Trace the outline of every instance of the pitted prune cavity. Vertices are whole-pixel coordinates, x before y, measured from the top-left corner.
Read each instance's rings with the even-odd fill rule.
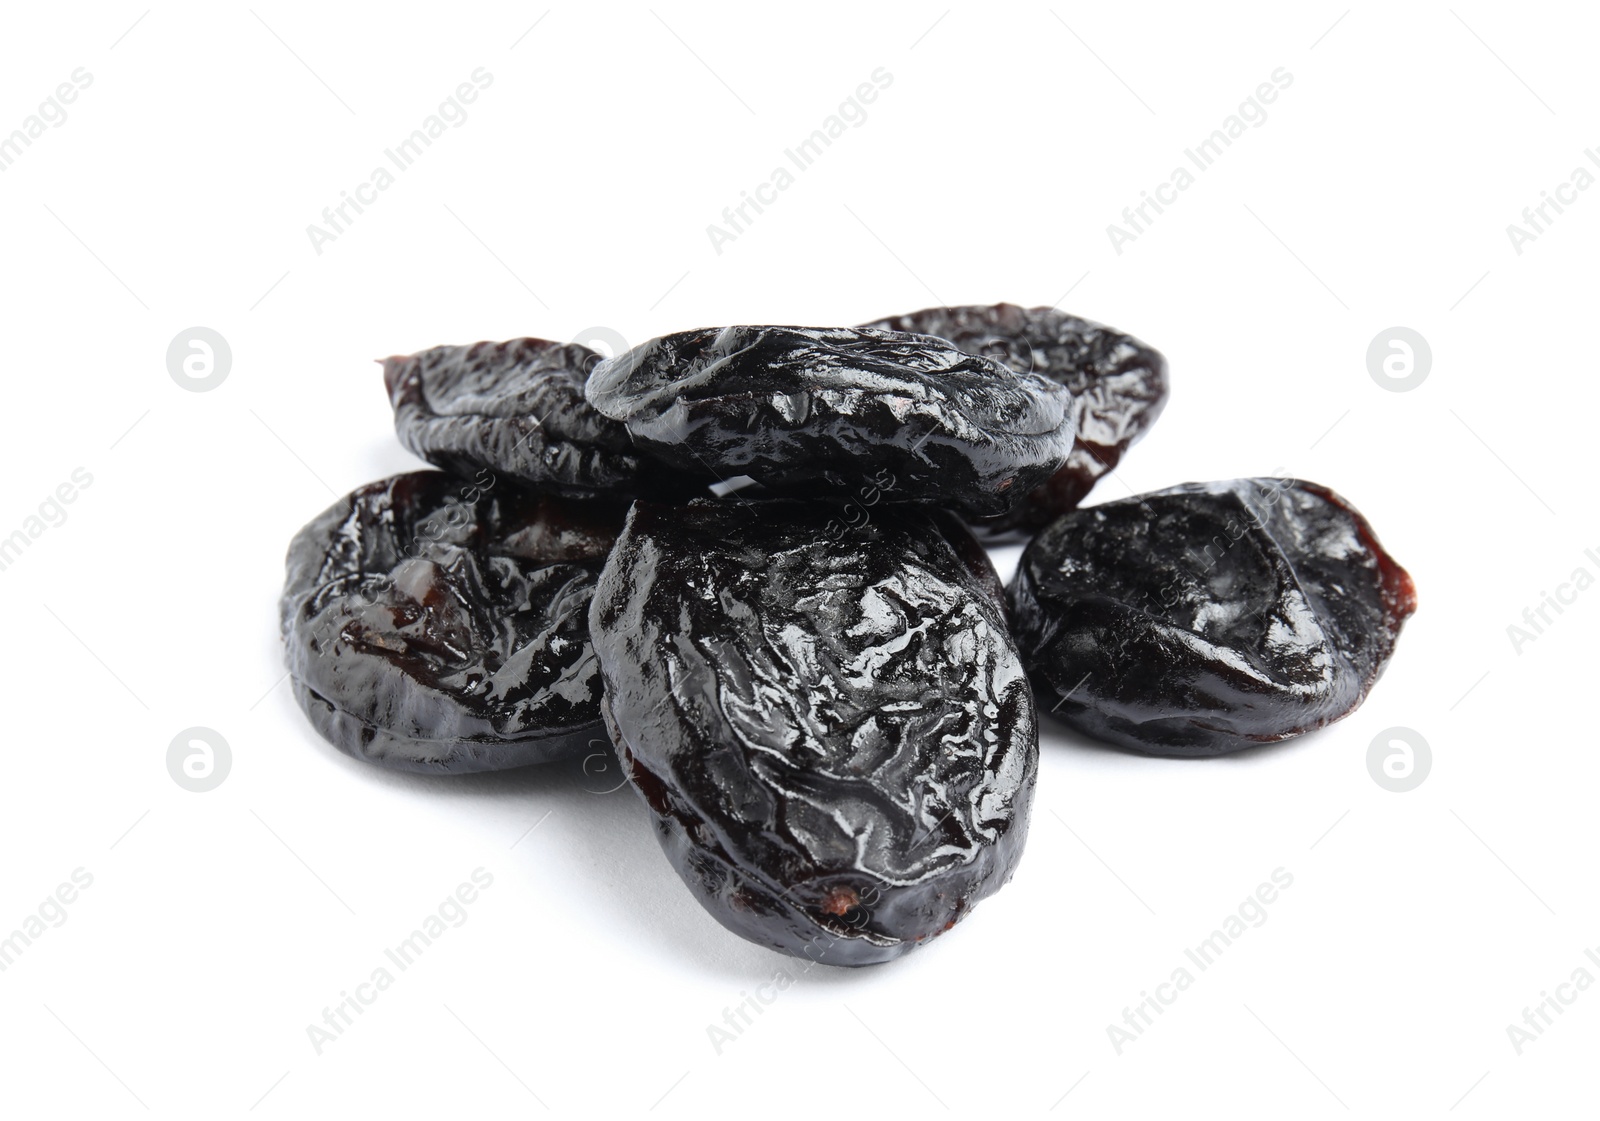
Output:
[[[1115,468],[1129,447],[1144,435],[1163,411],[1169,392],[1167,364],[1162,353],[1133,337],[1100,324],[1046,307],[1027,309],[1004,303],[984,306],[937,307],[875,321],[865,327],[926,334],[944,338],[964,352],[996,359],[1015,371],[1037,371],[1066,387],[1072,394],[1077,439],[1065,464],[1045,481],[1027,493],[1007,514],[974,520],[971,524],[986,538],[1020,539],[1078,505],[1101,477]]]
[[[484,468],[542,491],[579,497],[594,496],[630,497],[703,491],[703,486],[678,480],[656,462],[636,452],[624,426],[597,413],[584,399],[584,382],[602,356],[585,346],[528,338],[440,347],[384,360],[384,379],[394,411],[397,435],[404,446],[434,465],[470,476]]]
[[[353,491],[303,528],[290,544],[280,618],[295,696],[319,733],[347,754],[390,768],[432,774],[497,770],[577,756],[604,734],[599,708],[601,681],[586,625],[595,578],[621,525],[624,506],[517,491],[485,472],[473,481],[429,470],[396,476]]]
[[[1012,370],[999,361],[964,353],[948,342],[930,337],[874,329],[739,326],[683,332],[658,338],[596,365],[585,392],[598,412],[626,425],[637,446],[673,466],[713,481],[748,476],[775,493],[854,497],[865,487],[877,487],[892,501],[939,500],[975,515],[1001,514],[1060,467],[1073,447],[1071,393],[1043,374]]]
[[[1012,627],[1042,708],[1093,738],[1151,755],[1207,756],[1290,738],[1339,720],[1359,706],[1391,657],[1401,626],[1417,606],[1411,578],[1380,545],[1370,525],[1347,501],[1323,486],[1295,479],[1259,478],[1182,486],[1068,513],[1050,524],[1026,548],[1010,590]]]
[[[868,523],[843,529],[829,504],[771,501],[745,504],[702,502],[681,508],[636,502],[599,581],[589,619],[605,685],[605,717],[627,776],[653,812],[662,848],[698,900],[728,929],[756,943],[826,964],[856,966],[891,960],[941,933],[1009,879],[1023,850],[1037,767],[1037,730],[1032,695],[1008,631],[988,563],[957,520],[905,505],[876,507]]]

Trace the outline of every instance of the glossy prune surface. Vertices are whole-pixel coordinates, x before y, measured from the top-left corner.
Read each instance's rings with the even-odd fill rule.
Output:
[[[591,633],[605,682],[604,712],[625,773],[653,812],[662,848],[697,898],[724,926],[752,942],[826,964],[856,966],[891,960],[941,933],[1009,879],[1023,850],[1037,767],[1037,716],[987,560],[955,518],[906,505],[877,506],[867,522],[840,531],[829,503],[701,503],[680,508],[637,502],[599,580],[591,612]]]
[[[1344,717],[1357,707],[1382,672],[1417,601],[1411,578],[1380,545],[1368,522],[1345,500],[1321,485],[1293,479],[1259,478],[1182,486],[1068,513],[1053,522],[1027,546],[1010,589],[1011,623],[1042,709],[1096,739],[1153,755],[1213,755],[1296,736]]]
[[[885,476],[892,480],[885,489],[891,501],[940,500],[975,515],[998,515],[1059,468],[1073,447],[1072,407],[1069,391],[1042,374],[1014,371],[994,359],[965,354],[949,343],[932,337],[868,329],[739,326],[682,332],[656,339],[598,364],[586,389],[596,410],[626,425],[638,447],[686,472],[724,481],[746,475],[775,493],[852,496]]]
[[[588,639],[587,613],[596,577],[622,522],[622,505],[569,499],[512,489],[486,472],[472,480],[425,470],[366,485],[332,506],[297,533],[289,548],[280,619],[295,696],[320,734],[348,754],[389,768],[435,774],[496,770],[565,758],[584,752],[591,738],[602,738],[599,667]]]
[[[639,494],[667,495],[673,488],[672,472],[636,452],[624,426],[597,413],[583,397],[586,378],[602,356],[587,347],[531,338],[440,347],[384,360],[384,376],[401,444],[434,465],[470,476],[484,468],[551,494],[629,498]],[[690,487],[680,483],[686,499]]]
[[[1167,402],[1169,387],[1165,356],[1135,338],[1095,322],[1045,307],[1027,309],[1004,303],[994,305],[937,307],[875,321],[863,326],[939,336],[968,353],[994,358],[1014,370],[1039,372],[1071,390],[1077,438],[1063,467],[1029,492],[1007,514],[972,521],[973,527],[987,539],[1020,539],[1079,504],[1100,478],[1115,468],[1128,448],[1153,425]]]

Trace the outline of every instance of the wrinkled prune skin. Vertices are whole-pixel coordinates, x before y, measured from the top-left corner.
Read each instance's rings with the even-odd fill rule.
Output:
[[[302,528],[290,545],[280,619],[295,696],[319,733],[349,755],[393,769],[433,774],[496,770],[573,757],[602,735],[599,668],[588,639],[587,614],[596,576],[621,525],[624,506],[517,491],[485,471],[474,481],[427,470],[364,485]]]
[[[748,476],[776,493],[854,496],[867,486],[881,487],[891,501],[940,500],[974,515],[998,515],[1057,470],[1073,447],[1072,401],[1066,389],[1041,374],[1013,371],[998,361],[964,353],[945,341],[924,336],[869,329],[737,326],[689,331],[658,338],[599,364],[588,381],[587,396],[598,411],[626,425],[637,446],[684,471],[715,479]]]
[[[673,473],[635,451],[624,426],[595,412],[582,393],[590,371],[602,356],[586,347],[531,338],[504,341],[441,347],[384,360],[384,376],[401,444],[433,465],[470,476],[484,468],[545,492],[578,497],[690,496],[704,486],[673,478]]]
[[[725,927],[753,942],[824,964],[858,966],[891,960],[943,932],[1009,879],[1023,850],[1037,769],[1037,726],[1031,691],[1009,634],[987,562],[957,519],[905,505],[879,507],[866,524],[841,529],[828,504],[780,501],[740,504],[703,501],[683,508],[637,502],[600,578],[591,610],[591,632],[605,681],[604,713],[626,775],[655,815],[661,847],[696,897]]]
[[[1170,390],[1165,356],[1139,340],[1098,323],[1045,307],[1027,309],[1003,303],[983,306],[938,307],[876,321],[863,326],[938,336],[966,352],[996,359],[1014,370],[1036,370],[1071,391],[1077,439],[1065,465],[1030,491],[1006,514],[971,521],[974,530],[989,541],[1021,540],[1080,503],[1100,478],[1115,468],[1128,448],[1148,431],[1163,410]]]
[[[1347,501],[1323,486],[1295,479],[1257,478],[1182,486],[1068,513],[1046,527],[1026,548],[1010,590],[1012,626],[1042,708],[1095,739],[1154,755],[1209,756],[1290,738],[1339,720],[1359,706],[1391,656],[1399,631],[1417,605],[1411,578],[1380,545],[1369,524]]]

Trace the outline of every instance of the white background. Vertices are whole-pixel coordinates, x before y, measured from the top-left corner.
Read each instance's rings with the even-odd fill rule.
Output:
[[[1595,27],[1579,6],[1035,5],[576,6],[342,5],[9,5],[0,30],[0,132],[17,127],[79,66],[93,83],[0,177],[6,399],[0,537],[18,528],[80,466],[94,480],[1,576],[8,730],[0,820],[0,934],[23,922],[78,867],[94,882],[0,977],[0,1110],[10,1116],[312,1116],[734,1111],[775,1115],[1040,1112],[1085,1116],[1503,1116],[1592,1111],[1600,992],[1587,991],[1518,1056],[1505,1030],[1600,948],[1592,697],[1600,591],[1586,590],[1518,651],[1506,630],[1600,550],[1592,496],[1594,257],[1600,190],[1589,190],[1517,254],[1506,231],[1600,146],[1592,83]],[[719,1054],[706,1029],[791,961],[727,935],[687,894],[659,852],[636,796],[577,766],[449,780],[393,776],[343,757],[310,731],[284,684],[274,610],[289,536],[340,493],[417,463],[395,443],[375,359],[436,344],[611,328],[634,342],[674,329],[739,322],[847,324],[936,303],[1060,304],[1138,334],[1170,356],[1171,406],[1095,500],[1192,480],[1287,472],[1331,484],[1360,506],[1419,585],[1420,607],[1371,701],[1341,725],[1293,744],[1210,763],[1137,759],[1047,729],[1029,849],[1012,884],[939,942],[887,967],[807,971]],[[318,1056],[306,1031],[478,867],[494,882],[445,936]],[[480,66],[494,81],[453,127],[319,255],[305,231]],[[1106,1032],[1278,867],[1294,886],[1121,1055]],[[718,254],[705,230],[881,66],[893,83],[792,187]],[[1267,114],[1119,255],[1106,232],[1280,66],[1294,78]],[[197,324],[223,333],[234,357],[221,387],[195,394],[168,376],[168,343]],[[1397,394],[1368,376],[1368,343],[1395,324],[1423,333],[1434,358],[1424,384]],[[182,790],[166,770],[169,741],[196,724],[227,739],[233,769],[211,793]],[[1432,745],[1433,770],[1415,791],[1392,794],[1368,775],[1368,743],[1397,725]]]

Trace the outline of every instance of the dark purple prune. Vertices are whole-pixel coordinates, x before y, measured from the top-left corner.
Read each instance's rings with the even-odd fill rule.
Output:
[[[335,504],[300,531],[290,545],[280,618],[295,695],[318,732],[346,753],[386,767],[431,774],[496,770],[571,757],[603,734],[599,707],[601,681],[587,631],[587,613],[597,574],[621,526],[624,506],[516,491],[484,471],[475,481],[426,470],[366,485]]]
[[[1012,371],[996,360],[965,354],[944,340],[881,330],[738,326],[682,332],[656,339],[598,364],[589,378],[587,397],[598,411],[625,424],[639,447],[680,469],[720,480],[746,475],[776,493],[856,495],[864,486],[876,487],[894,501],[941,500],[975,515],[997,515],[1059,468],[1073,445],[1070,393],[1042,374]]]
[[[1014,370],[1039,372],[1071,390],[1076,431],[1075,445],[1064,466],[1020,500],[1008,514],[972,521],[973,527],[987,539],[1020,539],[1078,505],[1100,478],[1114,469],[1128,448],[1153,425],[1168,398],[1167,362],[1161,353],[1136,339],[1097,323],[1045,307],[1027,309],[1004,303],[986,306],[938,307],[876,321],[863,326],[938,336],[968,353],[994,358]]]
[[[597,585],[589,623],[605,683],[603,710],[626,775],[655,815],[660,845],[697,898],[725,927],[753,942],[827,964],[855,966],[891,960],[943,932],[1009,879],[1023,850],[1037,769],[1037,724],[1032,698],[986,558],[956,518],[906,504],[880,506],[861,524],[846,525],[832,504],[778,500],[758,503],[636,504]]]
[[[685,483],[635,450],[624,426],[597,413],[584,399],[584,382],[601,355],[583,346],[522,337],[507,341],[440,347],[383,361],[385,382],[394,411],[397,434],[405,447],[434,465],[471,476],[484,468],[542,491],[573,496],[631,497],[703,491],[703,485]]]
[[[1183,486],[1072,512],[1055,520],[1027,546],[1010,589],[1012,627],[1042,707],[1091,737],[1152,755],[1207,756],[1290,738],[1339,720],[1357,708],[1383,670],[1416,600],[1411,577],[1383,549],[1366,520],[1346,501],[1324,486],[1293,479],[1257,478]]]

